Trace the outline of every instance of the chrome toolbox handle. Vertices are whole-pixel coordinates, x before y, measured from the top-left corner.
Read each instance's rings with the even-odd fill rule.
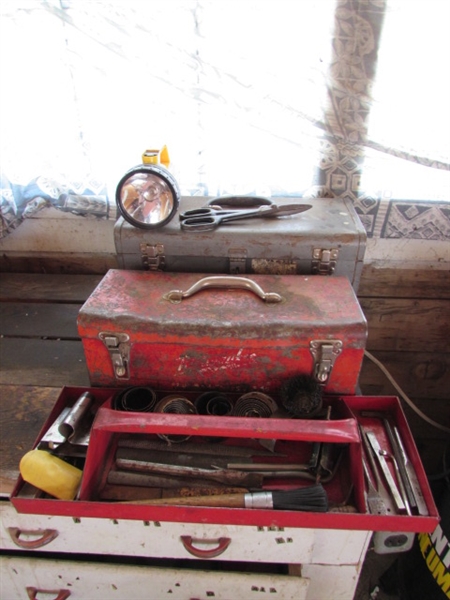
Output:
[[[248,290],[252,292],[264,301],[268,303],[277,303],[282,301],[282,296],[274,292],[265,292],[257,283],[250,279],[236,276],[209,276],[201,279],[195,283],[187,291],[173,290],[165,294],[163,298],[173,303],[178,303],[202,290],[210,288],[232,289],[241,289]]]

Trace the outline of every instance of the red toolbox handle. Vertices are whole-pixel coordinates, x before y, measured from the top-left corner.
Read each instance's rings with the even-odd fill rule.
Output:
[[[250,279],[236,276],[209,276],[201,279],[194,284],[186,291],[177,290],[173,290],[165,294],[163,297],[173,303],[180,303],[182,300],[191,296],[202,290],[210,288],[220,288],[225,289],[234,288],[248,290],[252,292],[264,301],[268,303],[277,303],[282,301],[282,296],[274,292],[265,292],[257,283]]]
[[[54,590],[49,590],[39,589],[35,587],[31,586],[27,586],[26,589],[28,596],[29,600],[38,600],[37,594],[56,594],[53,600],[65,600],[71,595],[70,591],[66,589]]]
[[[58,531],[54,529],[36,530],[25,530],[15,527],[8,527],[8,531],[13,542],[18,546],[24,549],[37,549],[53,541],[58,535]],[[38,536],[37,539],[31,540],[27,540],[21,539],[21,535],[34,536]]]
[[[189,553],[198,558],[207,559],[214,558],[222,554],[227,549],[231,542],[231,538],[223,537],[214,540],[204,539],[195,539],[191,536],[183,535],[180,538],[185,548]],[[197,548],[192,545],[196,542],[200,542],[204,544],[216,544],[218,545],[214,548],[207,550]]]

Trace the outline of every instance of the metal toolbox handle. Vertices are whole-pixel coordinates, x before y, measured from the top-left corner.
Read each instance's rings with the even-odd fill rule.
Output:
[[[196,557],[205,559],[212,558],[219,556],[227,549],[231,542],[231,538],[225,537],[221,537],[215,540],[211,540],[195,539],[188,535],[181,535],[180,539],[183,545],[188,552]],[[201,549],[194,546],[195,541],[207,544],[213,544],[217,546],[210,549]]]
[[[265,292],[257,283],[250,279],[237,276],[209,276],[201,279],[194,284],[186,291],[178,290],[173,290],[165,294],[163,297],[173,303],[180,303],[182,300],[191,296],[202,290],[209,288],[217,288],[228,289],[232,288],[248,290],[252,292],[264,301],[268,303],[277,303],[282,301],[282,296],[274,292]]]
[[[8,530],[10,536],[13,542],[18,546],[24,549],[37,549],[53,541],[58,535],[58,531],[54,529],[47,529],[43,530],[39,529],[35,530],[25,530],[15,527],[9,527]],[[20,537],[24,535],[27,536],[36,536],[36,539],[28,540]]]
[[[55,594],[54,600],[66,600],[71,595],[70,591],[66,589],[52,590],[48,590],[34,587],[35,586],[27,586],[26,589],[28,596],[29,600],[37,600],[39,594],[43,594],[47,596],[50,594]]]

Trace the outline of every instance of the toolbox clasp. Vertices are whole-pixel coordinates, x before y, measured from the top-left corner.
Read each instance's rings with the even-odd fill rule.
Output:
[[[338,248],[328,249],[316,248],[313,249],[312,262],[312,274],[325,275],[332,275],[335,270],[339,252]]]
[[[314,377],[318,382],[323,383],[327,382],[336,359],[342,351],[343,345],[342,340],[312,340],[310,343],[310,350],[314,360]]]
[[[141,243],[140,246],[141,256],[143,265],[146,270],[155,271],[160,271],[165,269],[165,252],[163,244],[153,244]]]
[[[124,333],[118,333],[100,332],[99,337],[105,345],[110,355],[116,379],[129,379],[129,356],[130,346],[129,341],[130,339],[128,334]]]

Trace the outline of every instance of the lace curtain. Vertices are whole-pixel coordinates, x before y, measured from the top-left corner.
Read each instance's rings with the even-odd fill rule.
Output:
[[[450,5],[446,0],[183,0],[100,1],[85,0],[1,1],[1,59],[3,90],[0,100],[1,219],[0,238],[8,234],[27,216],[46,206],[101,218],[115,218],[114,187],[125,171],[139,163],[143,150],[168,144],[172,169],[184,194],[215,195],[226,193],[324,197],[343,196],[351,198],[370,236],[409,237],[443,240],[450,239],[450,87],[448,74]]]

